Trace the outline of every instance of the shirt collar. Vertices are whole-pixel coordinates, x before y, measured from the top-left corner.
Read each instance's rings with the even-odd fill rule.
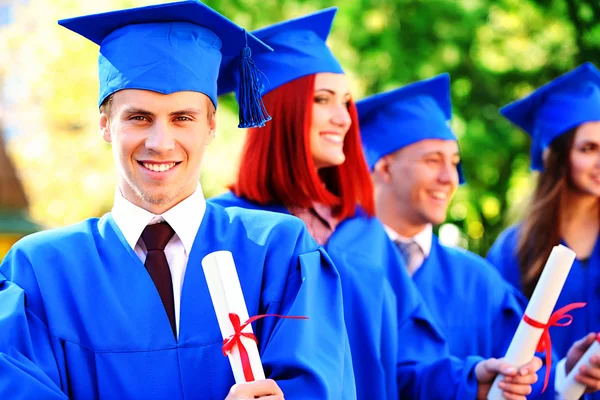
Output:
[[[125,199],[118,188],[116,189],[112,211],[112,215],[115,222],[123,234],[128,244],[134,249],[144,229],[148,224],[162,221],[166,221],[173,229],[181,241],[187,254],[189,255],[198,230],[202,221],[206,208],[206,202],[199,183],[194,193],[161,215],[156,215],[136,205]]]
[[[431,252],[432,242],[433,229],[431,224],[427,224],[425,228],[414,236],[412,237],[405,237],[400,235],[395,231],[391,228],[384,224],[384,229],[392,241],[408,242],[414,240],[421,249],[423,253],[425,258],[427,258]]]

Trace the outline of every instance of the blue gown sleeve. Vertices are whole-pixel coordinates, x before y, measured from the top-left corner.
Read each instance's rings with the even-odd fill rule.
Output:
[[[269,318],[264,319],[263,330],[272,332],[262,352],[263,366],[268,377],[277,381],[287,399],[356,399],[356,394],[350,349],[344,322],[340,279],[337,271],[324,250],[319,250],[301,254],[296,260],[297,265],[292,266],[294,271],[289,277],[282,300],[270,302],[267,312],[284,315],[309,316],[309,320],[304,321]]]
[[[475,399],[478,385],[474,370],[477,363],[484,359],[476,356],[459,359],[450,355],[448,348],[443,338],[433,328],[423,303],[415,309],[413,314],[402,323],[399,330],[399,353],[397,370],[398,384],[401,398],[444,400]]]
[[[504,279],[518,290],[522,292],[522,286],[521,282],[519,264],[516,252],[517,248],[518,234],[518,226],[514,226],[509,228],[500,234],[490,249],[486,257],[486,258],[500,273]]]
[[[382,364],[385,374],[385,382],[398,382],[396,377],[398,346],[398,339],[397,310],[395,297],[391,287],[386,280],[383,288],[384,296],[382,315],[382,323],[383,321],[381,342],[382,346],[381,352]],[[398,387],[394,384],[387,384],[387,399],[399,399]]]
[[[56,346],[44,321],[45,316],[42,310],[41,298],[34,275],[27,259],[16,251],[12,250],[4,259],[0,267],[0,398],[16,400],[35,399],[57,400],[69,398],[61,390],[59,358],[55,355]],[[24,281],[21,286],[10,279]],[[32,289],[26,292],[22,286],[26,286]]]
[[[389,279],[397,298],[398,319],[398,339],[397,378],[399,394],[399,398],[446,400],[475,399],[478,385],[474,371],[476,364],[484,359],[480,357],[469,357],[463,360],[451,356],[445,339],[420,294],[417,287],[408,274],[395,246],[389,240],[388,261],[388,268]]]
[[[400,286],[395,289],[397,296],[401,296],[398,300],[400,311],[398,315],[398,328],[399,348],[397,374],[400,398],[452,400],[475,398],[478,385],[474,371],[476,364],[484,359],[480,357],[469,357],[465,360],[461,360],[450,355],[448,345],[439,328],[435,324],[432,316],[413,282],[404,269],[396,272],[394,279]]]
[[[515,288],[499,277],[495,288],[501,296],[498,301],[498,311],[493,321],[491,332],[491,339],[493,342],[492,355],[499,358],[504,356],[516,331],[528,302],[527,298]]]
[[[441,357],[435,362],[427,361],[412,365],[410,369],[404,371],[405,374],[410,371],[406,376],[414,380],[411,391],[404,390],[401,394],[400,398],[407,398],[427,400],[459,400],[470,399],[474,400],[476,397],[478,385],[475,373],[475,367],[483,358],[475,356],[470,356],[465,359],[460,359],[450,356]]]

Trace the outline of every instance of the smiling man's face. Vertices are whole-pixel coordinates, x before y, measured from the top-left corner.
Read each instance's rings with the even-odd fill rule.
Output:
[[[108,115],[102,112],[100,119],[100,126],[104,140],[112,145],[113,153],[118,173],[119,187],[124,197],[131,202],[155,214],[161,214],[192,194],[198,185],[200,174],[200,167],[206,146],[214,139],[215,128],[214,107],[210,99],[202,93],[194,92],[178,92],[166,95],[144,90],[127,90],[117,91],[113,96]]]
[[[395,201],[399,211],[405,221],[414,226],[419,226],[429,224],[439,225],[445,221],[448,205],[459,184],[459,179],[457,167],[460,161],[458,146],[457,142],[452,140],[427,139],[409,145],[390,155],[389,168]]]

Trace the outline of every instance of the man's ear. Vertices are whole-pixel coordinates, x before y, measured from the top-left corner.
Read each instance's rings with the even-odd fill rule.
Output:
[[[105,113],[101,113],[99,122],[100,132],[104,140],[108,143],[112,143],[112,138],[110,130],[110,119]]]
[[[390,169],[392,160],[390,155],[385,155],[378,160],[375,165],[373,171],[372,176],[373,174],[373,179],[382,182],[387,183],[391,183],[392,177]]]
[[[206,142],[206,146],[207,145],[211,144],[214,139],[216,135],[216,116],[213,110],[213,114],[210,116],[208,121],[209,125],[209,130],[208,137]]]

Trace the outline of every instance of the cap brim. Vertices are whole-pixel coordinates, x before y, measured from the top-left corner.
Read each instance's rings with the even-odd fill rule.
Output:
[[[195,0],[186,0],[186,1],[121,10],[60,20],[59,24],[83,36],[96,44],[100,45],[106,36],[118,29],[130,25],[135,24],[169,22],[190,22],[211,30],[221,39],[222,43],[221,53],[225,56],[237,56],[245,45],[247,36],[248,45],[254,53],[258,53],[272,51],[272,48],[261,41],[251,33],[245,33],[244,29],[211,8]]]

